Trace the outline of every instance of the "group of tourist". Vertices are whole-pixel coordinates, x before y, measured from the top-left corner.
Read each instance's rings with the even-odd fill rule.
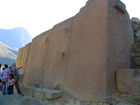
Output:
[[[19,86],[19,80],[18,82],[19,78],[19,69],[23,68],[22,67],[18,68],[17,69],[15,64],[12,65],[12,67],[8,67],[8,66],[6,63],[3,68],[2,67],[1,63],[0,65],[0,88],[2,92],[3,95],[9,95],[14,94],[14,86],[15,86],[18,93],[18,94],[22,95],[22,93]],[[2,71],[1,69],[2,68]]]

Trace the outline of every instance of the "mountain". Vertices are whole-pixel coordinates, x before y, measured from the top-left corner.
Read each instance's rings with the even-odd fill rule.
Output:
[[[7,29],[0,29],[0,41],[11,48],[17,51],[19,48],[23,47],[27,44],[31,42],[32,38],[28,31],[24,28],[22,27],[17,27],[19,28]]]
[[[8,64],[9,66],[15,62],[16,62],[17,52],[18,51],[15,51],[6,45],[1,42],[0,43],[0,64]]]

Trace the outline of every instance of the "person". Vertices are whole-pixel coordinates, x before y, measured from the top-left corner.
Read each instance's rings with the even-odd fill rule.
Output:
[[[8,93],[8,95],[14,94],[14,89],[13,88],[15,83],[14,76],[11,74],[10,74],[8,79],[6,81]]]
[[[3,72],[2,83],[2,94],[5,95],[6,95],[6,81],[11,73],[9,69],[8,70],[8,65],[6,64],[4,65],[5,69]]]
[[[2,73],[1,80],[3,80],[3,73],[5,69],[6,68],[2,68]]]
[[[5,69],[3,72],[3,79],[8,79],[8,78],[11,73],[9,69],[7,64],[4,65]]]
[[[15,81],[15,86],[18,93],[19,94],[23,96],[23,95],[20,89],[19,84],[19,78],[20,74],[19,76],[19,70],[23,68],[21,67],[17,68],[15,63],[12,65],[11,72],[13,74]]]
[[[10,71],[12,67],[9,67],[9,69]]]
[[[2,79],[4,70],[6,69],[4,67],[2,70],[2,75],[1,79]]]

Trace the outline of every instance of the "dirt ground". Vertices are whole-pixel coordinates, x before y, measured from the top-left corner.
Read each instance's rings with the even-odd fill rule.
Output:
[[[0,105],[42,105],[44,104],[40,102],[40,101],[33,98],[31,98],[23,96],[16,94],[12,95],[7,96],[9,95],[5,96],[7,95],[4,96],[0,96]]]

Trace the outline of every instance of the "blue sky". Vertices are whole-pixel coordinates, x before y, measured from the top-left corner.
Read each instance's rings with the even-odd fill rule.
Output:
[[[84,6],[87,1],[88,0],[0,0],[0,28],[4,28],[8,29],[16,27],[23,27],[27,29],[32,36],[33,37],[51,28],[56,24],[64,20],[73,16],[77,13],[79,12],[80,8]],[[139,3],[140,5],[140,0],[121,0],[126,4],[127,8],[128,12],[129,12],[131,17],[140,17],[140,11],[139,13],[140,8]]]

